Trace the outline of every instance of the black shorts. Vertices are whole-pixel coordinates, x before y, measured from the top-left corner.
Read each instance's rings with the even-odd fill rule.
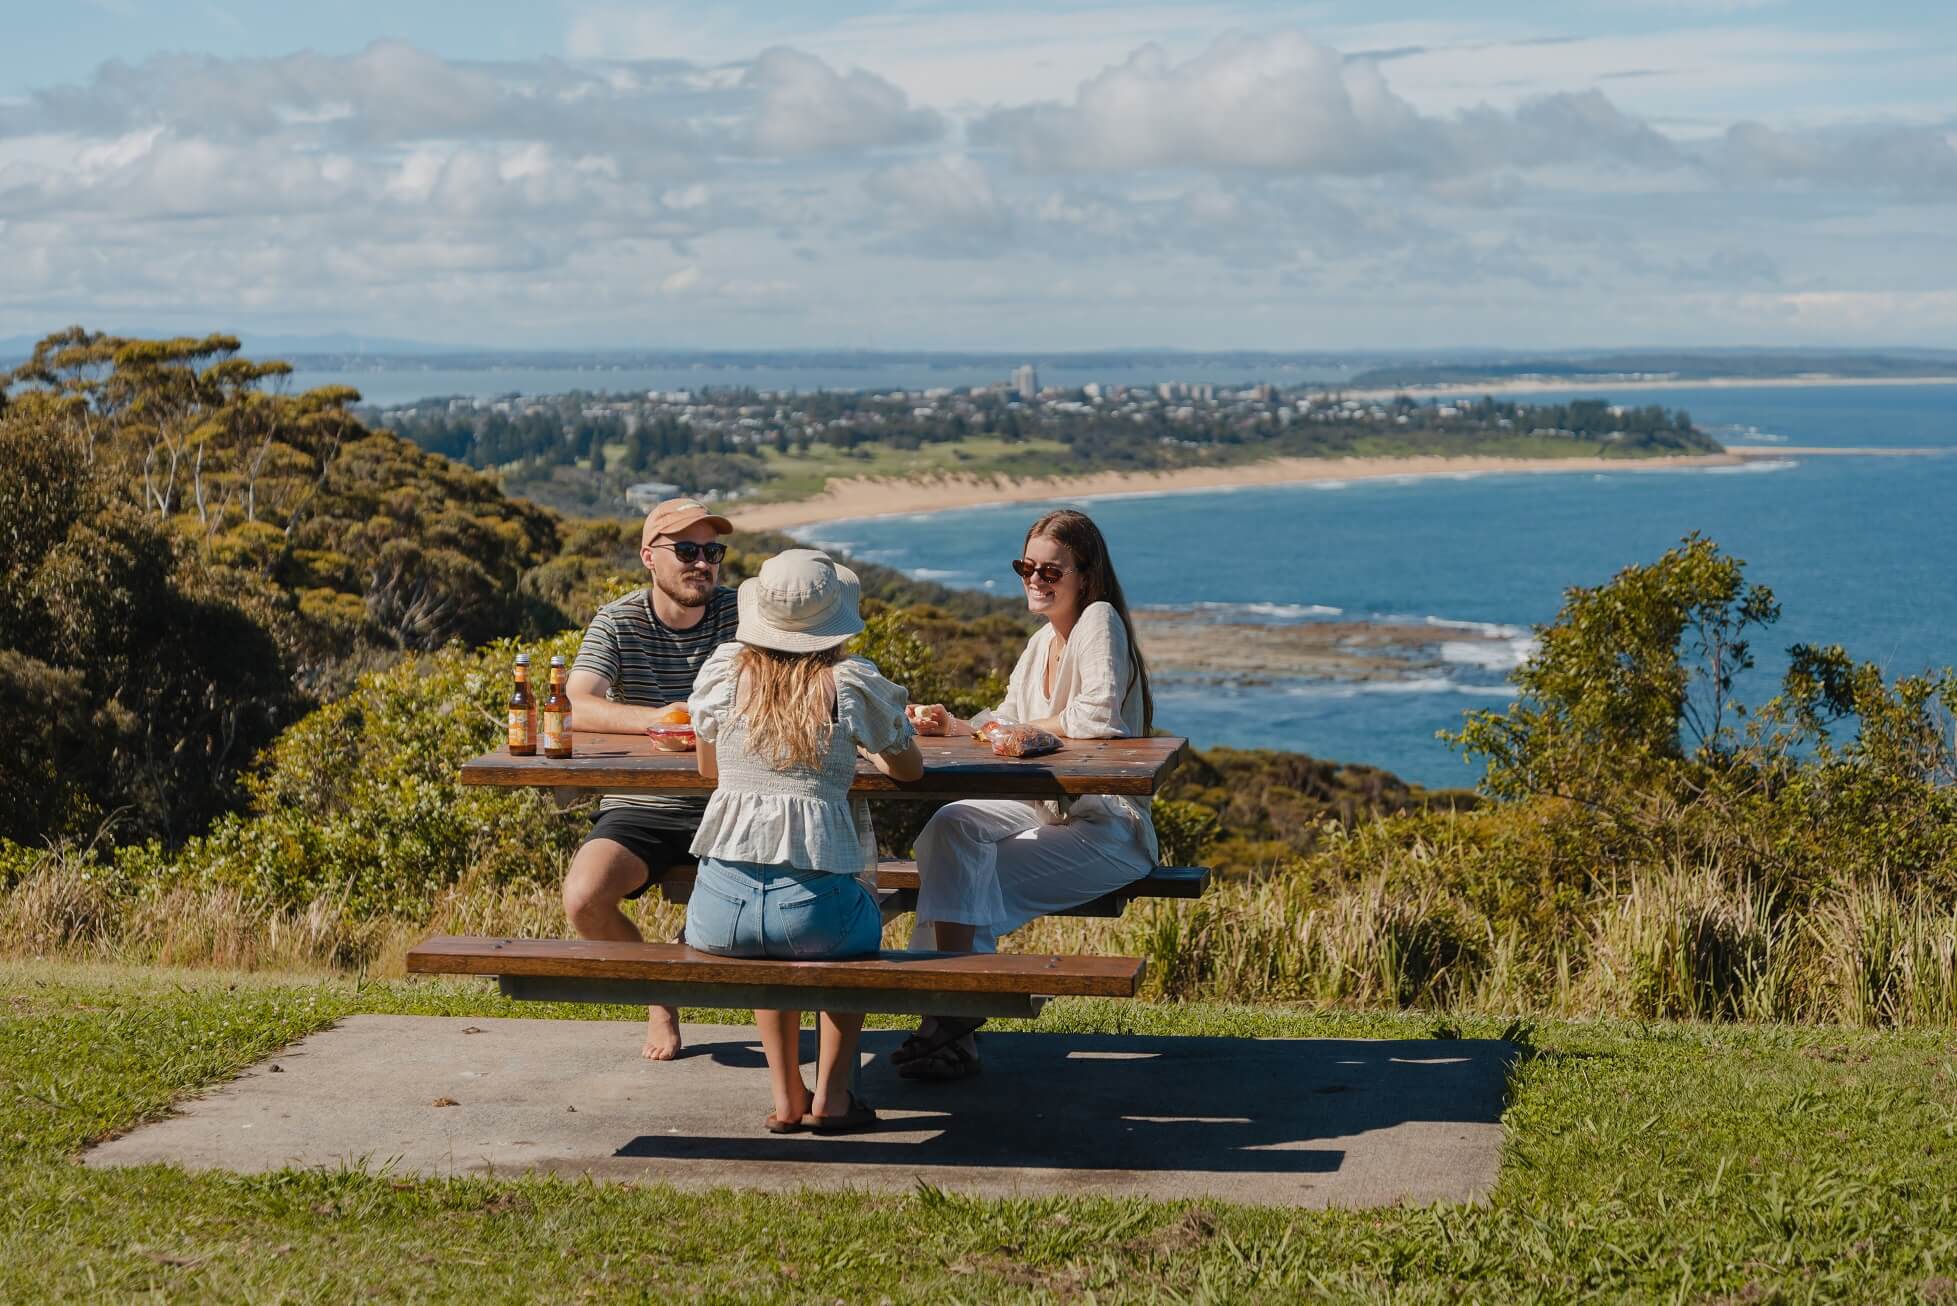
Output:
[[[689,829],[676,829],[656,824],[651,813],[633,807],[621,807],[600,811],[584,842],[602,838],[616,842],[647,866],[647,880],[635,890],[623,896],[627,899],[639,899],[673,864],[692,860],[690,847],[696,831]]]

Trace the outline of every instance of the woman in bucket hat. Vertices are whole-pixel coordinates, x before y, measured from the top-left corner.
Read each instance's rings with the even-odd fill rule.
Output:
[[[904,782],[922,777],[923,763],[906,710],[907,694],[866,659],[844,656],[845,641],[863,629],[857,577],[817,550],[795,549],[771,558],[739,588],[736,641],[721,645],[701,669],[688,704],[696,735],[700,773],[719,782],[691,847],[700,864],[687,915],[686,941],[693,948],[724,955],[810,960],[872,954],[880,947],[881,913],[863,880],[875,877],[876,845],[866,803],[848,796],[860,749],[881,772]],[[850,1092],[862,1014],[820,1012],[818,1075],[813,1093],[802,1080],[798,1051],[800,1011],[755,1010],[769,1068],[774,1108],[762,1123],[770,1132],[834,1132],[871,1127],[875,1114]]]

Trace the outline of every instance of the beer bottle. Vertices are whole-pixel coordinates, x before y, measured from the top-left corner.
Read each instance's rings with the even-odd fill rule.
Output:
[[[546,758],[567,759],[573,755],[573,732],[570,701],[565,688],[566,670],[564,657],[552,656],[550,664],[548,692],[540,707],[542,748]]]
[[[529,654],[518,654],[515,665],[513,693],[508,705],[508,752],[514,756],[534,756],[536,749],[536,718],[535,703],[529,684]]]

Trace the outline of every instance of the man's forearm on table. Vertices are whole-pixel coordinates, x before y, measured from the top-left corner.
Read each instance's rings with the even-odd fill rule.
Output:
[[[665,706],[647,706],[619,703],[612,700],[572,697],[572,716],[575,729],[586,733],[629,734],[641,733],[647,726],[657,724],[656,715],[665,710]]]

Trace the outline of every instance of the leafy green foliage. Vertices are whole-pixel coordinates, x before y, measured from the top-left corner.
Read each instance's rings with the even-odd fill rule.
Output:
[[[493,748],[500,738],[516,643],[506,640],[471,651],[455,645],[361,677],[353,692],[312,712],[281,735],[248,783],[250,810],[226,817],[173,855],[157,845],[119,850],[117,862],[134,889],[150,892],[191,882],[231,886],[270,906],[291,909],[325,898],[349,918],[426,916],[437,894],[459,885],[556,884],[589,821],[557,812],[546,793],[463,787],[457,779],[461,762]],[[536,657],[574,656],[580,636],[571,632],[526,649]]]
[[[1551,794],[1588,802],[1641,786],[1685,760],[1682,731],[1694,736],[1694,761],[1711,764],[1733,752],[1733,720],[1745,713],[1731,698],[1735,676],[1752,665],[1747,632],[1776,621],[1779,611],[1770,590],[1744,583],[1741,563],[1720,553],[1712,542],[1694,534],[1653,565],[1628,567],[1603,587],[1570,589],[1555,623],[1539,631],[1539,649],[1511,677],[1520,697],[1508,710],[1474,712],[1453,742],[1487,762],[1486,789],[1499,797]]]

